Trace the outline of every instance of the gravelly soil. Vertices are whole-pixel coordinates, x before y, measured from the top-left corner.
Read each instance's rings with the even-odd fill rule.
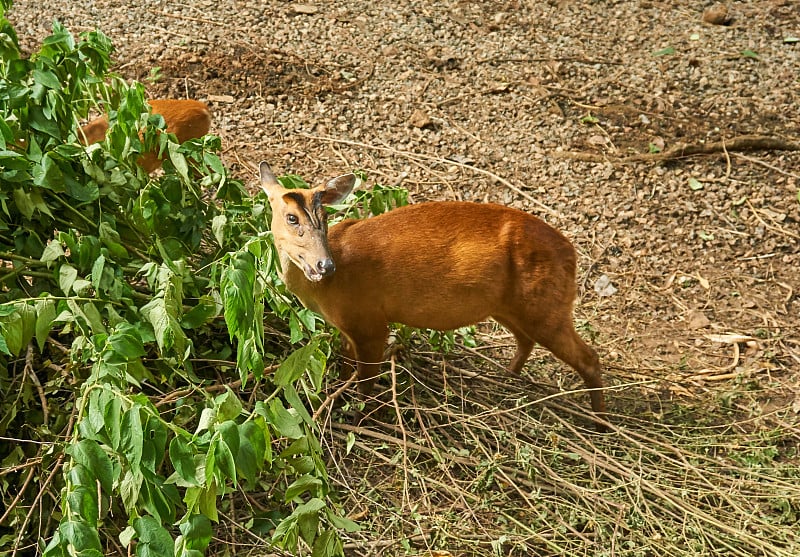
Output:
[[[318,1],[313,3],[221,1],[124,3],[111,1],[19,0],[10,14],[25,48],[35,50],[55,17],[74,32],[100,27],[117,45],[118,71],[127,78],[145,80],[153,97],[186,96],[208,100],[216,116],[212,131],[224,138],[225,158],[235,173],[255,186],[254,164],[267,158],[278,171],[295,172],[314,182],[358,167],[367,170],[371,181],[408,186],[415,200],[452,198],[495,201],[532,211],[568,234],[580,253],[581,300],[575,315],[594,329],[610,385],[644,377],[669,379],[661,387],[680,397],[744,380],[768,379],[785,383],[788,398],[797,397],[800,360],[800,151],[729,152],[663,162],[615,163],[615,158],[651,149],[732,139],[742,134],[762,134],[797,143],[800,100],[800,44],[787,39],[800,36],[800,11],[792,0],[731,2],[728,25],[705,24],[700,17],[709,3],[683,0],[583,2],[557,1]],[[613,411],[624,415],[637,390],[610,396]],[[594,287],[605,274],[617,292],[600,297]],[[582,162],[570,153],[591,153],[608,158],[605,162]],[[721,333],[746,335],[738,345]]]

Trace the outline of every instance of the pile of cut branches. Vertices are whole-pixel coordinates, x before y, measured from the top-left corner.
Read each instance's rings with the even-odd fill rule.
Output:
[[[554,391],[551,377],[558,377],[559,365],[547,356],[535,366],[546,377],[538,384],[525,377],[512,379],[498,367],[476,369],[474,358],[450,361],[420,356],[408,368],[435,372],[410,374],[398,365],[391,366],[395,378],[382,381],[396,386],[380,396],[387,404],[373,419],[382,426],[363,430],[329,420],[324,437],[336,469],[331,475],[340,492],[347,493],[346,505],[365,527],[344,545],[350,555],[422,554],[427,555],[626,555],[631,556],[726,555],[746,557],[756,555],[788,557],[800,554],[800,417],[792,405],[796,387],[766,380],[749,394],[763,401],[787,401],[769,413],[753,415],[754,402],[745,395],[732,405],[722,387],[702,397],[662,398],[667,389],[626,387],[625,391],[641,393],[635,401],[618,400],[620,391],[609,392],[612,407],[638,407],[638,413],[613,416],[611,434],[597,434],[585,416],[588,397],[577,391]],[[579,378],[566,375],[563,382],[579,384]]]
[[[357,528],[330,496],[331,489],[310,409],[319,402],[331,338],[315,316],[287,294],[279,277],[268,227],[269,209],[263,196],[249,197],[242,184],[229,178],[219,158],[220,139],[211,135],[178,145],[160,116],[151,114],[141,84],[128,84],[109,72],[112,44],[99,30],[76,38],[57,22],[37,53],[23,57],[14,29],[4,15],[11,1],[0,0],[0,435],[0,554],[97,555],[122,554],[195,556],[205,553],[219,523],[247,527],[248,531],[287,554],[342,555],[341,532]],[[405,201],[403,190],[379,188],[361,194],[339,213],[358,213],[360,205],[379,211]],[[104,142],[86,148],[78,142],[78,125],[91,114],[108,113],[111,125]],[[150,177],[136,162],[140,154],[154,150],[165,156],[163,172]],[[288,187],[308,187],[298,176],[282,177]]]

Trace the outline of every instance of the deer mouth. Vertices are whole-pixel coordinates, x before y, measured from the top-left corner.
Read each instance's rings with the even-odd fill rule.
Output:
[[[310,267],[305,267],[304,272],[308,280],[312,282],[318,282],[324,278],[322,274]]]
[[[300,257],[299,265],[303,271],[307,279],[312,282],[318,282],[322,279],[324,275],[320,272],[313,266],[309,265],[304,258]]]

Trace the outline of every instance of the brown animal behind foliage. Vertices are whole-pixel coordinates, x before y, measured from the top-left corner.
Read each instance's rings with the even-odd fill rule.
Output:
[[[593,411],[600,417],[606,412],[599,358],[574,330],[572,311],[576,293],[576,253],[571,243],[559,232],[541,220],[522,211],[498,205],[463,202],[432,202],[402,207],[369,219],[344,221],[328,230],[325,206],[338,203],[351,192],[356,178],[350,173],[315,189],[285,189],[280,185],[266,163],[260,163],[261,184],[272,205],[272,230],[286,286],[308,307],[340,330],[345,357],[356,362],[360,393],[370,394],[378,374],[388,334],[388,324],[395,322],[419,328],[451,330],[492,318],[513,332],[518,348],[509,370],[519,373],[537,342],[579,372],[589,390]]]
[[[190,139],[202,137],[209,132],[211,121],[211,115],[207,105],[199,101],[184,99],[162,99],[148,101],[153,113],[162,115],[165,121],[166,131],[175,134],[178,142],[182,143]],[[93,120],[82,127],[79,137],[84,146],[102,141],[105,137],[109,127],[108,116],[104,115]],[[138,163],[149,174],[161,166],[163,160],[154,152],[146,152],[139,157]]]

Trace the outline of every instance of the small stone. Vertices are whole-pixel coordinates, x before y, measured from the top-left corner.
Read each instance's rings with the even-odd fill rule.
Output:
[[[727,6],[723,4],[716,4],[704,10],[702,18],[704,22],[716,25],[726,25],[730,23]]]
[[[430,128],[434,126],[433,122],[429,116],[426,112],[420,109],[416,109],[412,114],[408,122],[412,126],[421,129]]]
[[[688,328],[693,330],[697,329],[708,328],[711,324],[710,320],[705,316],[705,314],[698,310],[690,310],[687,315],[686,320]]]

